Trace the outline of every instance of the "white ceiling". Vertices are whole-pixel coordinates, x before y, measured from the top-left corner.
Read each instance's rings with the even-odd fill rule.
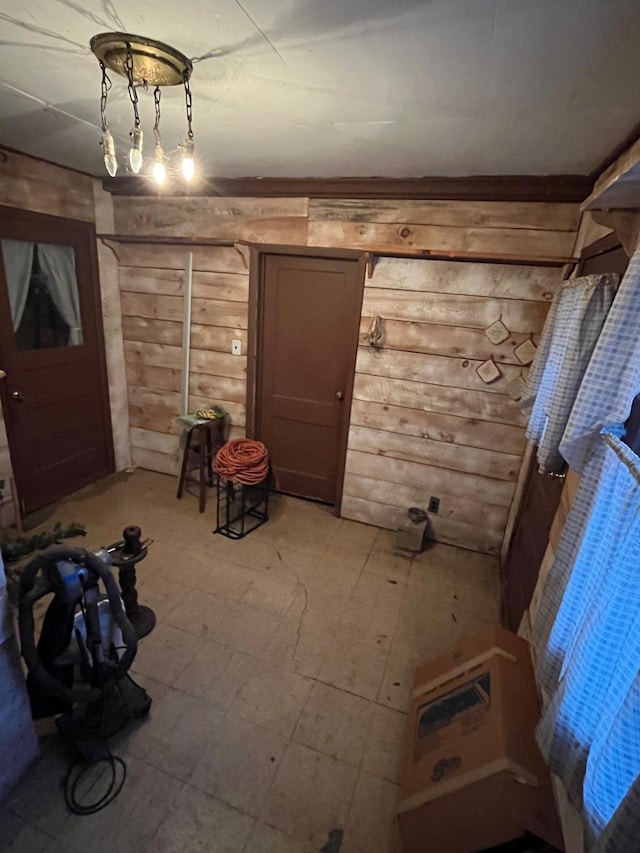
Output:
[[[276,176],[299,177],[374,176],[393,177],[589,173],[630,133],[640,119],[640,0],[196,0],[3,0],[0,11],[0,143],[96,175],[104,175],[99,126],[99,67],[87,44],[93,34],[117,29],[169,42],[195,60],[192,80],[196,150],[200,171],[211,176]],[[132,121],[124,79],[115,75],[107,115],[122,159]],[[183,92],[178,87],[164,90],[162,128],[165,148],[175,147],[185,136]],[[146,154],[152,154],[152,94],[140,92]]]

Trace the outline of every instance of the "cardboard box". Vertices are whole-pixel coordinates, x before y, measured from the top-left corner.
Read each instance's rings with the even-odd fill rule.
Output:
[[[511,841],[529,832],[562,851],[562,836],[555,805],[550,776],[533,736],[540,712],[528,642],[498,626],[485,634],[465,639],[446,654],[417,668],[409,716],[409,729],[404,759],[398,813],[406,853],[474,853]]]

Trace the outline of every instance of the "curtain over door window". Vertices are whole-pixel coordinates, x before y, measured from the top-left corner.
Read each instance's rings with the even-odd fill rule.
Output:
[[[58,346],[76,346],[83,344],[83,337],[74,250],[72,246],[30,242],[5,238],[1,243],[13,327],[19,349],[42,349]]]

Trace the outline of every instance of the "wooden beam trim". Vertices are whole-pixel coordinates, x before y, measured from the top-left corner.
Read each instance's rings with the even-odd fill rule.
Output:
[[[233,247],[238,244],[250,245],[246,241],[240,240],[221,240],[213,238],[199,238],[164,236],[150,236],[107,234],[100,233],[95,237],[106,242],[162,245],[171,246],[175,245],[180,246],[206,246]]]
[[[352,198],[359,199],[434,200],[575,202],[582,202],[593,189],[594,177],[582,175],[536,175],[532,176],[496,176],[389,178],[372,177],[316,178],[271,178],[249,177],[206,179],[197,190],[199,196],[285,198],[305,196],[314,199]],[[158,193],[146,182],[132,176],[103,180],[103,188],[113,196],[144,196],[157,197]],[[189,190],[174,195],[190,195]]]
[[[599,202],[604,193],[625,176],[627,172],[640,162],[640,137],[619,155],[615,161],[604,171],[596,181],[592,192],[581,204],[581,211],[592,210],[600,208],[607,208],[606,201]]]

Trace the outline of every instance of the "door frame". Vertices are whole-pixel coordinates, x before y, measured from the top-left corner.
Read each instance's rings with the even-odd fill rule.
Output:
[[[246,433],[249,438],[255,438],[260,415],[258,402],[260,387],[259,357],[262,346],[265,259],[269,255],[280,255],[323,258],[329,260],[347,260],[356,261],[361,284],[360,306],[364,296],[366,264],[366,253],[359,250],[264,244],[250,244],[250,254],[247,353]],[[334,505],[334,514],[339,517],[342,499],[356,362],[359,342],[360,313],[353,343],[353,352],[350,358],[344,401],[345,409],[350,414],[344,420],[340,438],[339,457]]]
[[[61,243],[59,236],[61,228],[73,233],[86,252],[91,305],[96,322],[96,337],[99,375],[97,378],[101,391],[100,397],[104,420],[107,445],[106,450],[108,473],[115,472],[115,460],[106,356],[100,284],[96,232],[94,223],[87,221],[66,218],[8,206],[0,205],[0,240],[4,237],[10,238],[10,226],[16,224],[29,230],[33,225],[44,231],[42,242],[47,240],[47,232],[52,231],[50,242]],[[6,381],[0,379],[0,403],[6,428],[12,472],[18,499],[16,512],[23,513],[23,508],[19,479],[20,464],[16,465],[15,438],[7,397],[7,388]]]

